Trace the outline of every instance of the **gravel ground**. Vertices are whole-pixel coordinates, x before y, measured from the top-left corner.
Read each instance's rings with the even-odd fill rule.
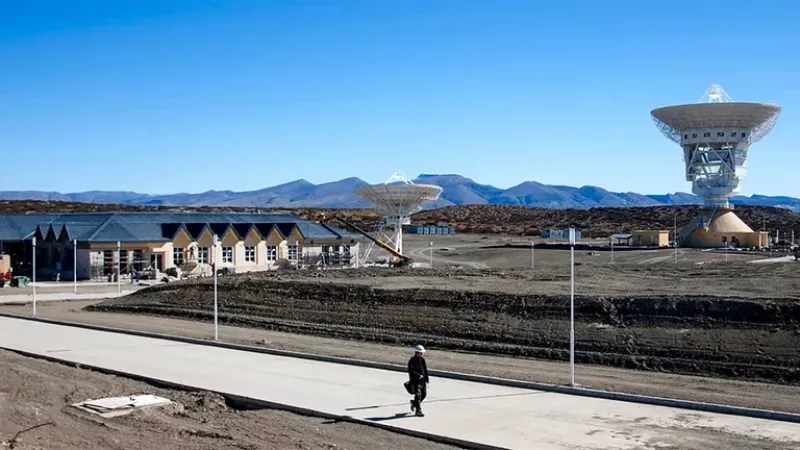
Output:
[[[257,273],[224,278],[219,282],[221,321],[227,324],[346,339],[409,345],[419,342],[441,349],[563,360],[568,359],[570,298],[564,292],[569,278],[546,267],[534,270],[386,270],[314,271]],[[645,370],[765,381],[800,385],[800,348],[796,344],[800,334],[800,303],[793,288],[800,282],[791,271],[796,265],[671,266],[657,273],[644,266],[619,267],[616,279],[606,267],[585,267],[582,287],[575,299],[576,361]],[[210,280],[187,280],[145,289],[125,297],[107,300],[91,307],[94,311],[123,312],[210,321],[213,288]],[[764,282],[754,283],[744,275],[746,269],[749,277],[763,276]],[[725,284],[729,288],[725,296],[713,287]]]
[[[209,449],[331,450],[335,449],[368,450],[382,449],[441,450],[453,448],[365,426],[327,421],[274,410],[239,411],[226,404],[225,399],[209,393],[166,390],[135,381],[22,356],[15,353],[0,350],[0,448],[77,450],[96,449],[154,449],[177,448],[190,450]],[[159,395],[177,402],[181,406],[138,411],[126,416],[106,419],[75,410],[69,404],[89,399],[145,393]],[[14,441],[15,433],[41,424],[45,425],[20,434]]]
[[[577,381],[584,387],[639,394],[800,413],[800,387],[734,380],[639,371],[593,365],[579,364],[576,370]],[[408,348],[404,346],[351,341],[249,328],[220,326],[220,336],[223,341],[271,348],[400,364],[404,364],[408,355]],[[515,379],[536,381],[554,384],[567,383],[567,365],[561,362],[445,351],[433,349],[428,355],[431,368]],[[38,316],[59,320],[206,339],[212,339],[213,328],[207,323],[170,318],[111,313],[89,312],[82,309],[96,301],[48,303],[39,307]],[[0,312],[22,315],[30,315],[30,306],[0,306]]]

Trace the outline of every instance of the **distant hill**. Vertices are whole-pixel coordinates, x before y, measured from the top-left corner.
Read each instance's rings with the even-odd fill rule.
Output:
[[[162,195],[150,195],[133,192],[97,191],[64,194],[56,192],[28,191],[0,191],[0,200],[28,200],[152,206],[280,208],[360,208],[369,207],[353,192],[356,188],[369,184],[359,178],[351,177],[342,180],[320,184],[313,184],[303,179],[254,191],[237,192],[229,191],[209,191],[195,194],[185,193]],[[592,186],[576,187],[544,184],[532,181],[522,183],[507,189],[481,184],[458,174],[422,174],[413,181],[419,183],[434,184],[443,187],[441,198],[435,203],[428,205],[428,209],[459,205],[493,205],[516,206],[556,209],[581,209],[603,207],[631,207],[681,205],[694,205],[702,203],[697,196],[687,193],[648,195],[630,192],[619,193]],[[780,196],[776,197],[755,195],[734,197],[731,202],[738,205],[771,206],[800,212],[800,199]]]

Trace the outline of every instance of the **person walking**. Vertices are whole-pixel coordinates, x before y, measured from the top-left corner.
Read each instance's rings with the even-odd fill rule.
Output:
[[[411,405],[411,409],[419,418],[424,416],[421,405],[427,395],[427,383],[429,383],[428,371],[424,355],[426,351],[422,345],[418,345],[414,347],[414,355],[408,360],[408,369],[409,381],[414,398],[410,401]]]

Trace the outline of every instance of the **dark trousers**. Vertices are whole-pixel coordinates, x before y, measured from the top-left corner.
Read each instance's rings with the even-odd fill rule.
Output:
[[[415,407],[419,408],[421,407],[421,403],[427,396],[427,387],[425,381],[420,381],[413,384],[414,400],[413,400]]]

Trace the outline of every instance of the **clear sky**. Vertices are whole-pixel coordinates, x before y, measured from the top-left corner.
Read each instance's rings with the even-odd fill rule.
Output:
[[[0,0],[0,155],[4,161],[0,190],[132,190],[149,193],[196,192],[212,189],[251,190],[301,178],[318,183],[354,176],[380,183],[399,168],[410,178],[420,173],[456,173],[503,188],[530,180],[553,184],[601,186],[610,190],[655,193],[687,191],[680,148],[659,134],[648,113],[657,106],[695,102],[712,83],[720,83],[734,100],[779,103],[785,111],[772,133],[751,148],[745,194],[800,196],[794,163],[797,147],[794,138],[800,119],[800,2],[792,0],[743,3],[712,1],[361,0]]]

